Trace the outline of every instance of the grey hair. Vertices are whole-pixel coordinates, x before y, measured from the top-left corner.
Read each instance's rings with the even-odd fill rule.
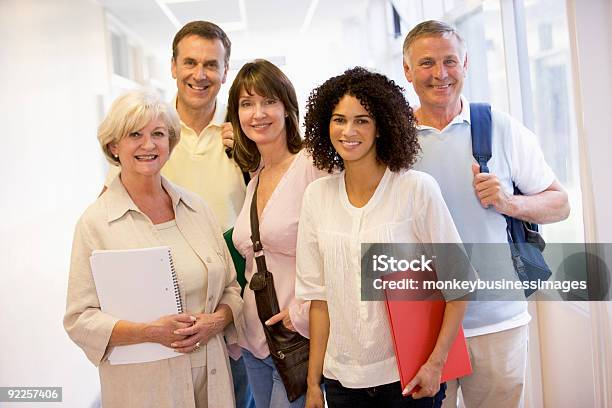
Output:
[[[462,59],[465,59],[467,48],[464,40],[457,30],[452,26],[443,22],[435,20],[429,20],[420,23],[413,28],[407,35],[403,44],[403,55],[406,59],[410,48],[417,39],[423,37],[435,36],[448,37],[453,36],[458,40]]]

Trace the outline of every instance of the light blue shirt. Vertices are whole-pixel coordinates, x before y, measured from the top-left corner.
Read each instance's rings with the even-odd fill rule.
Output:
[[[473,243],[507,243],[505,218],[492,207],[487,209],[482,207],[474,191],[471,164],[476,162],[472,156],[469,102],[462,97],[462,111],[441,131],[428,126],[417,125],[418,135],[422,153],[414,168],[428,173],[434,177],[438,183],[462,240],[472,252],[472,262],[481,277],[488,277],[516,279],[508,245],[485,246],[469,246]],[[509,116],[492,109],[492,157],[488,164],[490,172],[497,175],[506,194],[512,195],[514,182],[525,195],[536,194],[548,188],[556,178],[545,161],[535,135]],[[466,336],[471,336],[496,332],[524,325],[530,321],[526,301],[476,301],[470,303],[463,322]],[[496,250],[494,255],[489,251]]]

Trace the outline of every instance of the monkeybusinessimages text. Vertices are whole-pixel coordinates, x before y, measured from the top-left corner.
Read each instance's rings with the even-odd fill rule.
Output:
[[[472,280],[452,279],[441,280],[433,279],[427,280],[416,277],[404,277],[396,279],[383,276],[372,280],[374,290],[459,290],[468,291],[472,293],[478,290],[523,290],[527,289],[542,290],[555,290],[567,293],[573,290],[584,290],[588,287],[586,281],[559,281],[555,280],[545,281],[524,281],[507,279],[487,280],[476,278]],[[372,271],[380,273],[411,272],[434,272],[434,260],[424,255],[414,259],[397,259],[392,256],[384,255],[372,255]]]

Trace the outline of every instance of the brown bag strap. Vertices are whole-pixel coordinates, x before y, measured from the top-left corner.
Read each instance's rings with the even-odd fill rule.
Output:
[[[257,266],[257,271],[255,275],[261,273],[257,279],[254,275],[254,280],[259,280],[265,276],[268,272],[260,236],[259,227],[259,223],[257,211],[257,193],[259,182],[259,175],[258,177],[250,208],[251,239],[255,258]],[[252,286],[251,289],[255,289]]]

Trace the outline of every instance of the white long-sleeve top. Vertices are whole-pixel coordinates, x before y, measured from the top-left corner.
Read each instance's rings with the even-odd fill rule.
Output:
[[[314,181],[306,190],[301,212],[297,245],[296,297],[305,300],[323,300],[327,302],[330,321],[330,330],[323,370],[324,377],[338,380],[347,388],[364,388],[400,381],[384,301],[361,301],[361,243],[457,243],[460,239],[436,182],[430,175],[412,170],[393,173],[387,169],[375,192],[366,205],[360,208],[354,207],[348,199],[343,173]]]

